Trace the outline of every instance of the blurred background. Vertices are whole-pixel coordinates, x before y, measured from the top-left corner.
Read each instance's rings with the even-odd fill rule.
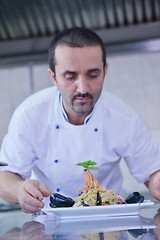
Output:
[[[104,85],[104,89],[113,93],[131,105],[141,115],[155,140],[160,143],[160,40],[160,0],[0,0],[0,146],[3,138],[7,132],[8,125],[15,108],[27,97],[37,91],[52,85],[47,74],[48,62],[48,46],[53,36],[59,32],[65,29],[77,26],[89,28],[95,31],[103,40],[106,46],[107,51],[109,68]],[[122,161],[121,166],[124,176],[124,186],[128,192],[135,191],[147,192],[146,188],[141,184],[137,183],[130,175],[124,162]]]

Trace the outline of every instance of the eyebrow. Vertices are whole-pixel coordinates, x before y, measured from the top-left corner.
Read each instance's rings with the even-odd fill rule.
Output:
[[[101,69],[97,68],[93,68],[95,69],[90,69],[87,71],[88,73],[97,72],[101,72]]]
[[[97,68],[92,68],[94,69],[90,69],[86,72],[88,73],[97,72],[101,72],[101,69]],[[64,76],[68,74],[77,74],[77,72],[73,71],[71,71],[67,70],[63,72],[63,74]]]
[[[65,70],[67,71],[65,71],[62,73],[64,76],[68,74],[77,74],[77,72],[73,71]]]

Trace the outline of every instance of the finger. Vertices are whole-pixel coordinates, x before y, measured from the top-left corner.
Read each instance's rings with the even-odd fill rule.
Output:
[[[22,205],[20,205],[23,212],[24,211],[26,213],[35,213],[41,211],[42,208],[38,207],[36,207],[25,202],[24,201]]]
[[[33,213],[38,212],[44,207],[44,203],[41,201],[37,199],[36,199],[32,196],[26,192],[26,193],[23,194],[23,196],[21,196],[19,203],[22,210],[27,213]]]
[[[43,208],[44,207],[44,203],[40,200],[38,200],[38,199],[33,197],[33,196],[28,195],[26,199],[22,200],[25,201],[23,202],[29,205],[34,206],[38,208]]]
[[[38,190],[38,186],[34,186],[33,184],[27,184],[24,188],[26,189],[24,190],[36,199],[43,200],[43,195],[39,189]]]
[[[51,193],[46,186],[46,185],[38,181],[34,180],[30,181],[28,184],[28,181],[25,188],[28,193],[36,198],[40,200],[43,200],[43,197],[49,197],[47,196],[51,195]]]
[[[49,197],[47,196],[51,195],[51,193],[48,189],[45,184],[41,183],[39,184],[39,188],[38,188],[40,192],[41,192],[44,197]]]

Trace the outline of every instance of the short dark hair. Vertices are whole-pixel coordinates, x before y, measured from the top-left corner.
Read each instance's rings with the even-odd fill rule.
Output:
[[[71,47],[75,47],[94,46],[100,46],[102,50],[102,60],[105,67],[106,63],[106,50],[103,42],[101,38],[94,32],[88,29],[79,27],[75,27],[75,28],[68,29],[56,35],[52,41],[49,48],[49,66],[52,71],[55,72],[56,59],[55,58],[55,50],[58,45],[66,45]]]

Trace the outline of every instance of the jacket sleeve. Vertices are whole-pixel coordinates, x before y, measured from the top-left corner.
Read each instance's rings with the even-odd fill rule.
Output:
[[[130,124],[131,122],[130,127],[128,131],[128,135],[127,135],[125,147],[123,152],[123,156],[127,164],[132,175],[140,182],[144,182],[148,180],[151,174],[158,170],[160,170],[160,147],[154,140],[150,134],[144,123],[142,119],[138,116],[134,122],[133,122],[131,118]]]
[[[26,114],[22,111],[15,111],[9,125],[8,132],[4,138],[1,148],[0,157],[0,161],[4,162],[8,164],[8,166],[2,167],[0,169],[2,171],[7,170],[12,172],[17,173],[23,177],[24,178],[29,178],[31,174],[31,170],[33,166],[36,159],[36,157],[33,149],[32,140],[32,132],[29,121],[28,120]]]

